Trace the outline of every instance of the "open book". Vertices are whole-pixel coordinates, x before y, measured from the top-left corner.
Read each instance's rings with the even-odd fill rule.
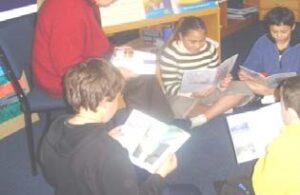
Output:
[[[177,151],[190,136],[190,134],[179,128],[175,126],[171,126],[161,122],[156,119],[149,116],[137,110],[133,110],[121,130],[122,136],[117,139],[122,145],[122,146],[128,150],[129,156],[133,164],[145,169],[151,173],[153,173],[159,168],[161,164],[166,158],[169,154]]]
[[[236,61],[238,57],[238,54],[235,54],[221,63],[217,68],[209,69],[209,68],[201,70],[194,70],[186,71],[184,72],[179,92],[182,93],[187,93],[199,91],[208,87],[212,85],[216,85],[217,83],[225,78],[227,74],[229,74],[233,68]]]
[[[137,74],[156,74],[156,56],[154,53],[136,50],[135,50],[130,54],[126,54],[125,50],[121,48],[122,49],[117,49],[111,59],[111,63],[115,66],[119,68],[125,68]]]
[[[277,136],[284,125],[282,120],[281,113],[280,103],[277,103],[266,106],[254,111],[250,111],[238,114],[227,116],[227,121],[236,157],[237,163],[241,163],[256,159],[264,155],[266,151],[266,146]]]
[[[218,6],[218,1],[208,0],[118,0],[109,6],[105,7],[100,7],[100,11],[102,24],[103,27],[111,26],[121,24],[129,23],[142,20],[148,18],[154,18],[172,14],[177,13],[184,12],[201,9],[205,8]]]
[[[282,81],[290,77],[296,76],[298,74],[295,72],[288,72],[275,74],[265,77],[261,74],[253,70],[247,68],[243,66],[240,66],[240,69],[256,79],[256,80],[262,84],[266,85],[270,87],[276,88]]]

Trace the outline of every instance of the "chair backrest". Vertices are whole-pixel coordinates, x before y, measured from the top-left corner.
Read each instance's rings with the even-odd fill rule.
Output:
[[[36,14],[32,14],[24,16],[17,18],[11,19],[0,23],[0,46],[10,64],[13,71],[17,78],[20,79],[22,71],[25,71],[27,77],[30,81],[31,75],[31,62],[32,46],[34,31],[34,26],[35,22]]]

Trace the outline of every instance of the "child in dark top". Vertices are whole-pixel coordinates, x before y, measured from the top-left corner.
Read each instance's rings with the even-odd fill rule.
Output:
[[[275,7],[268,12],[265,17],[265,20],[268,31],[268,33],[260,37],[255,43],[243,65],[245,67],[256,72],[260,73],[261,78],[279,73],[292,72],[300,73],[300,38],[294,31],[296,26],[294,14],[291,10],[285,7]],[[254,93],[258,95],[273,95],[275,87],[266,85],[259,81],[262,80],[252,76],[241,70],[239,74],[240,80],[245,82]]]
[[[197,70],[216,69],[219,65],[219,51],[217,42],[207,37],[205,24],[200,18],[191,16],[183,18],[179,21],[173,33],[167,42],[159,57],[160,70],[164,88],[169,101],[177,118],[189,118],[193,127],[200,125],[232,108],[244,103],[252,96],[252,92],[248,89],[246,85],[238,81],[232,81],[232,77],[229,73],[223,80],[219,81],[218,86],[212,85],[204,89],[199,90],[192,93],[184,94],[180,92],[180,88],[184,71]]]
[[[137,194],[159,195],[164,187],[166,182],[164,178],[177,167],[177,160],[175,155],[170,155],[163,165],[157,170],[155,174],[150,175],[145,181],[139,181],[135,173],[133,166],[130,161],[126,150],[114,138],[120,134],[119,127],[110,131],[106,123],[114,116],[118,106],[118,97],[124,85],[124,80],[120,72],[110,64],[104,60],[100,59],[90,59],[83,63],[75,65],[66,73],[64,80],[66,97],[68,102],[74,110],[74,115],[60,117],[54,121],[41,143],[40,154],[40,162],[45,177],[50,185],[54,187],[56,195],[139,195]],[[181,194],[189,194],[190,191],[186,191]]]

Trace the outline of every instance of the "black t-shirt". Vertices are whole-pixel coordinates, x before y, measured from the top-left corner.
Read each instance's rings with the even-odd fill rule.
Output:
[[[132,165],[129,159],[127,151],[115,140],[108,135],[106,126],[103,124],[97,124],[73,125],[68,123],[69,116],[64,116],[59,118],[51,125],[50,129],[42,141],[40,153],[41,152],[40,160],[45,177],[49,183],[55,188],[55,195],[137,195],[139,194],[158,195],[165,184],[164,179],[156,174],[151,175],[146,181],[139,183]]]

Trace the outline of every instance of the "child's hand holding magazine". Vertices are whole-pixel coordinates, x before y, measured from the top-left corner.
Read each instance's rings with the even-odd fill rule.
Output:
[[[166,177],[166,176],[177,168],[177,158],[175,154],[173,153],[171,154],[168,155],[170,156],[167,156],[165,160],[161,165],[155,172],[155,173],[160,175],[162,177]]]

